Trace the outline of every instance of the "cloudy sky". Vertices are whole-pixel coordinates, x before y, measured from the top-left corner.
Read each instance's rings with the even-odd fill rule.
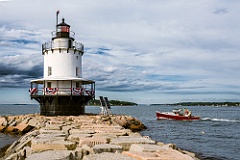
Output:
[[[77,0],[0,0],[0,103],[37,103],[30,100],[28,92],[31,79],[41,78],[43,74],[43,58],[41,54],[41,44],[51,40],[51,32],[55,30],[56,11],[60,10],[59,18],[65,18],[66,23],[71,24],[71,30],[76,33],[75,39],[85,44],[85,53],[83,57],[83,77],[96,81],[96,98],[100,95],[107,96],[111,99],[116,99],[144,103],[170,103],[188,101],[240,101],[240,44],[240,23],[239,19],[240,11],[240,0],[234,0],[107,0],[91,0],[87,1]]]

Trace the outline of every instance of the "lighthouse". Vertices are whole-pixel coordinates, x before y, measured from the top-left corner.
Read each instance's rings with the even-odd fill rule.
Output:
[[[56,17],[56,30],[52,32],[52,36],[51,41],[42,44],[42,55],[44,58],[44,69],[43,78],[37,79],[31,81],[30,91],[30,95],[31,99],[35,99],[40,105],[40,114],[48,116],[67,115],[80,115],[85,113],[85,105],[91,100],[95,98],[95,82],[91,80],[84,79],[82,73],[82,57],[84,53],[84,46],[82,43],[75,41],[75,33],[70,30],[70,25],[66,23],[64,19],[58,24],[58,16],[59,12],[57,12]]]

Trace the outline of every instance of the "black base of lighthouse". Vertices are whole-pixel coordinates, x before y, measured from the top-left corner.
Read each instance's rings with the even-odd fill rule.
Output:
[[[57,116],[61,115],[65,116],[74,115],[81,115],[85,114],[85,106],[90,99],[91,101],[92,97],[90,96],[41,96],[37,95],[39,96],[31,96],[40,103],[40,113],[41,115],[50,116]]]

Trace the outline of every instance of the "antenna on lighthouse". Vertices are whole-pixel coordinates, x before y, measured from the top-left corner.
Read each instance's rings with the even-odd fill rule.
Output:
[[[58,24],[58,14],[60,13],[59,9],[56,13],[56,27]]]

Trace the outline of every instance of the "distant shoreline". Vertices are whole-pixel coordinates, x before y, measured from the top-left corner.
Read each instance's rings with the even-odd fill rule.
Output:
[[[179,102],[181,103],[165,104],[150,104],[150,106],[158,105],[167,106],[236,106],[240,107],[240,102]]]

